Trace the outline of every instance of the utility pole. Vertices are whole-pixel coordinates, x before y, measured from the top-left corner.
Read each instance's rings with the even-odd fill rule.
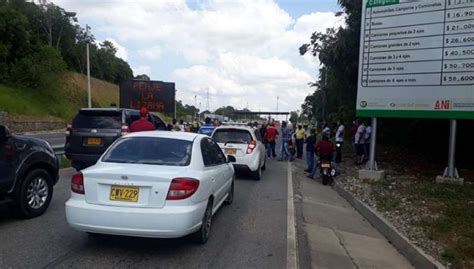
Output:
[[[206,110],[209,111],[210,111],[210,107],[209,96],[209,88],[207,88],[206,93]]]
[[[91,91],[90,66],[90,62],[89,42],[87,42],[86,45],[86,49],[87,67],[87,84],[88,102],[88,108],[90,108],[92,107],[91,96]],[[86,23],[86,38],[88,35],[89,27]]]
[[[177,110],[177,96],[176,92],[177,94],[177,89],[175,89],[175,99],[174,114],[174,119],[178,119],[176,118],[177,112],[176,112]]]

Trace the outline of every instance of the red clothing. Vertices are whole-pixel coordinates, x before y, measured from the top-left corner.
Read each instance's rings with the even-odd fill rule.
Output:
[[[266,131],[265,138],[268,142],[271,142],[275,140],[277,133],[277,131],[275,127],[269,126],[271,127],[268,127]]]
[[[321,140],[316,144],[315,149],[315,151],[320,158],[330,157],[333,153],[335,151],[333,143],[327,140]]]
[[[130,127],[129,131],[131,132],[150,131],[154,130],[156,129],[153,123],[152,123],[148,120],[144,118],[140,118],[140,119],[133,122]]]

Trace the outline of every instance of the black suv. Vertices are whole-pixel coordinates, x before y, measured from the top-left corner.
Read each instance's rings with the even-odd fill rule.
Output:
[[[14,214],[23,218],[31,218],[36,217],[44,213],[49,205],[53,194],[53,187],[57,182],[59,177],[58,174],[59,168],[58,161],[51,146],[45,141],[41,139],[10,134],[6,126],[0,125],[0,203],[8,203],[14,210]]]
[[[65,154],[67,158],[71,160],[71,164],[75,169],[80,170],[95,164],[102,154],[116,139],[125,134],[128,133],[128,129],[132,122],[140,118],[139,110],[116,108],[82,108],[78,113],[73,120],[66,133]],[[157,130],[167,130],[167,126],[163,120],[154,114],[149,113],[149,119],[155,126]]]

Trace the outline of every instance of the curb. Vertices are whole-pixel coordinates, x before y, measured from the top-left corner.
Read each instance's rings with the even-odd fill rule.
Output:
[[[333,187],[337,193],[351,204],[362,216],[368,220],[370,224],[389,240],[394,247],[416,268],[430,268],[445,269],[447,268],[432,257],[423,252],[420,248],[411,243],[411,241],[403,235],[390,223],[386,219],[362,202],[355,198],[353,194],[346,190],[337,182]]]

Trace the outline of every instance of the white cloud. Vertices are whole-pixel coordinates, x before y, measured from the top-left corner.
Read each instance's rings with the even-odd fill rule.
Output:
[[[114,38],[107,38],[106,40],[110,41],[115,47],[117,50],[116,56],[126,61],[128,57],[127,49],[123,46],[118,43]]]
[[[137,67],[133,68],[136,74],[141,73],[151,74],[153,70],[162,75],[166,72],[168,77],[175,80],[178,90],[178,97],[188,104],[194,104],[194,96],[197,95],[204,109],[206,92],[208,88],[211,96],[211,108],[215,109],[223,105],[232,105],[239,108],[245,107],[247,102],[252,110],[274,110],[276,106],[276,96],[280,96],[280,110],[296,110],[312,90],[306,84],[317,76],[318,60],[310,55],[300,56],[298,50],[300,45],[308,42],[312,31],[324,31],[329,27],[343,25],[344,17],[335,17],[333,13],[316,12],[293,18],[272,0],[212,0],[200,1],[197,9],[191,9],[184,0],[137,0],[133,1],[57,0],[58,4],[69,10],[76,11],[81,22],[95,21],[94,31],[106,36],[110,36],[128,48],[129,54],[138,56],[133,61]],[[163,66],[155,67],[153,61],[159,60],[163,62],[175,62],[179,59],[186,61],[174,70],[162,70]],[[164,79],[154,74],[155,79]]]
[[[148,74],[146,75],[150,76],[152,70],[151,66],[147,65],[139,65],[141,66],[133,67],[132,67],[134,75]]]
[[[145,60],[158,60],[161,56],[163,52],[161,47],[159,46],[153,46],[149,48],[145,48],[138,50],[138,56],[144,59]]]

